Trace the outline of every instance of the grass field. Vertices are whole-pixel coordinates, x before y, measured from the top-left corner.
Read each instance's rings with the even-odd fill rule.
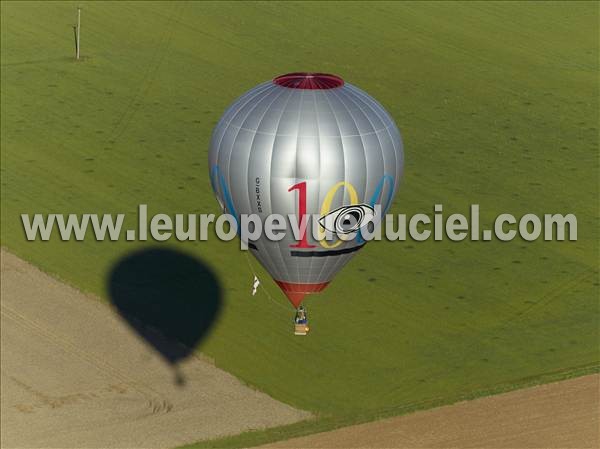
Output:
[[[200,349],[225,370],[278,399],[315,413],[331,424],[395,413],[410,407],[531,382],[599,366],[598,186],[599,8],[597,3],[193,3],[82,3],[82,62],[74,62],[72,29],[77,3],[2,3],[1,92],[2,246],[85,291],[106,297],[106,276],[121,257],[142,246],[168,245],[199,257],[217,272],[225,292],[223,314]],[[168,243],[94,242],[25,242],[20,213],[128,213],[132,225],[138,203],[148,203],[150,213],[215,213],[219,210],[211,192],[206,158],[210,132],[229,102],[259,82],[290,71],[334,72],[378,98],[396,119],[405,142],[405,176],[392,213],[433,212],[433,203],[442,203],[446,211],[468,213],[470,203],[480,203],[482,220],[490,224],[499,213],[576,213],[578,220],[578,242],[376,242],[368,245],[341,273],[323,295],[308,299],[313,331],[309,338],[293,338],[290,313],[276,287],[262,276],[268,290],[281,301],[278,306],[264,296],[250,297],[251,274],[237,242]]]

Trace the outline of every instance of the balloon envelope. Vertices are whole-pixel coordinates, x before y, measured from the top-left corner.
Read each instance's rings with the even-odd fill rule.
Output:
[[[342,215],[337,224],[348,227],[361,218],[361,211],[368,214],[365,205],[374,208],[380,204],[382,213],[387,211],[396,192],[403,168],[403,147],[400,134],[392,118],[379,103],[363,91],[334,75],[295,73],[281,76],[257,86],[238,98],[226,111],[213,132],[209,154],[209,165],[212,185],[218,200],[225,211],[237,217],[241,214],[257,214],[264,220],[269,214],[296,214],[299,221],[306,214],[322,217],[341,209]],[[360,235],[350,241],[313,239],[310,229],[299,239],[289,231],[281,241],[271,241],[264,235],[250,245],[250,250],[279,285],[296,308],[307,294],[323,290],[338,272],[365,244]],[[343,209],[352,205],[363,205],[353,211]]]

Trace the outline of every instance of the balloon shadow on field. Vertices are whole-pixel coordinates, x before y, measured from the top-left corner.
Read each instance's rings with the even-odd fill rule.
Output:
[[[205,263],[198,259],[171,249],[155,249],[142,250],[125,256],[113,267],[108,277],[108,289],[111,302],[121,316],[142,339],[159,353],[174,370],[176,384],[182,385],[186,382],[177,365],[191,354],[208,332],[218,316],[221,305],[221,288],[215,275]]]

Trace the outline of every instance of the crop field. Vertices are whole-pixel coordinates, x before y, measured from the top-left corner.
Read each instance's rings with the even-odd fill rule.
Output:
[[[598,370],[599,362],[599,111],[599,3],[379,3],[105,2],[61,3],[3,2],[1,13],[1,244],[8,250],[83,291],[108,298],[108,275],[120,259],[141,248],[171,247],[201,260],[216,273],[223,295],[219,318],[197,349],[214,360],[216,365],[278,400],[318,415],[319,420],[294,431],[307,433],[323,422],[351,422],[398,414],[406,410]],[[293,310],[268,275],[253,262],[267,292],[251,297],[252,273],[237,241],[174,242],[70,241],[26,242],[20,213],[127,213],[126,227],[135,227],[137,204],[148,204],[149,213],[219,213],[210,185],[207,158],[210,133],[227,106],[246,90],[274,76],[293,71],[333,72],[378,98],[397,122],[405,144],[405,176],[390,213],[433,213],[433,204],[443,204],[445,213],[468,213],[470,204],[480,204],[482,225],[490,228],[497,214],[574,213],[578,220],[577,242],[478,241],[372,242],[346,266],[327,290],[306,300],[313,330],[307,339],[292,335]],[[74,61],[72,28],[78,4],[82,6],[81,61]]]

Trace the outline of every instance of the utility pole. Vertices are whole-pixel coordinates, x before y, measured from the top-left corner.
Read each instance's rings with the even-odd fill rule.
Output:
[[[76,41],[76,59],[79,60],[80,58],[80,35],[81,15],[81,9],[79,6],[77,9],[77,20]]]

